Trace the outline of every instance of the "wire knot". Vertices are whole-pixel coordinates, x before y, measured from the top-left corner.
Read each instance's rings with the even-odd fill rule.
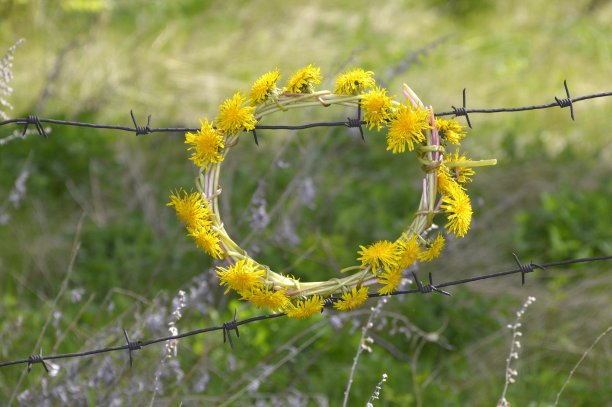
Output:
[[[513,252],[512,254],[516,262],[521,273],[521,278],[522,286],[524,286],[525,282],[525,274],[533,272],[535,268],[544,270],[546,268],[545,267],[535,263],[531,262],[529,264],[525,264],[521,263],[517,254]]]
[[[145,135],[151,133],[150,124],[151,118],[151,114],[148,115],[147,121],[147,125],[145,126],[139,126],[136,121],[135,117],[132,110],[130,110],[130,114],[134,124],[135,130],[137,136],[141,135]]]
[[[414,271],[412,271],[412,275],[417,285],[418,289],[419,292],[425,294],[429,293],[434,292],[448,296],[452,295],[448,292],[438,288],[433,284],[432,275],[431,271],[428,276],[429,278],[429,284],[425,285],[423,285],[419,279]]]
[[[37,130],[38,134],[45,138],[49,138],[43,127],[39,117],[35,115],[29,115],[26,119],[24,129],[21,136],[25,136],[27,130],[29,125],[32,124],[36,127],[36,132]]]
[[[347,120],[346,126],[350,128],[356,128],[354,127],[361,128],[362,123],[360,119],[358,118],[352,118],[348,117]]]
[[[43,366],[46,372],[49,373],[49,370],[47,365],[46,364],[42,355],[42,350],[41,348],[41,353],[32,355],[28,357],[28,363],[27,370],[28,374],[30,372],[33,365],[33,364],[37,363],[41,363]]]
[[[132,351],[138,350],[142,348],[142,342],[140,341],[133,342],[131,341],[130,340],[126,330],[124,328],[123,330],[124,334],[127,344],[128,356],[129,354],[130,367],[134,366],[133,365],[133,362]]]
[[[566,93],[567,98],[559,98],[555,97],[555,100],[557,103],[560,108],[570,107],[570,115],[573,122],[574,120],[574,114],[573,101],[570,94],[567,84],[567,80],[564,80],[564,86]]]
[[[463,102],[462,107],[459,107],[451,106],[453,110],[453,114],[457,117],[461,116],[465,116],[467,122],[469,127],[472,128],[471,122],[469,117],[468,112],[466,109],[466,88],[464,88],[462,94],[462,99],[463,97],[462,104]]]
[[[239,338],[239,333],[237,319],[236,321],[237,315],[237,311],[235,308],[235,311],[234,316],[232,321],[224,323],[223,326],[223,340],[224,344],[228,339],[231,348],[233,351],[233,343],[231,333],[232,330],[235,330],[237,338],[238,336]]]
[[[347,117],[347,122],[345,123],[346,127],[351,128],[358,128],[362,139],[365,143],[364,133],[363,133],[361,117],[361,106],[359,105],[357,109],[357,116],[358,117],[354,118]]]

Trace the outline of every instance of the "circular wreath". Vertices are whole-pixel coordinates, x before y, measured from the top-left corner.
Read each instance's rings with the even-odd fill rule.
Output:
[[[322,80],[319,68],[310,65],[297,71],[282,89],[277,86],[280,76],[279,69],[268,72],[255,81],[247,97],[238,92],[221,104],[216,119],[200,121],[202,127],[194,133],[186,133],[185,142],[192,153],[190,159],[200,170],[195,182],[197,193],[180,189],[171,194],[168,205],[173,207],[196,245],[215,259],[224,259],[229,266],[215,268],[226,295],[231,289],[256,306],[284,312],[290,317],[300,319],[316,314],[322,309],[326,298],[334,297],[334,307],[342,312],[353,309],[365,303],[372,286],[380,295],[391,294],[400,284],[403,271],[417,261],[428,262],[438,257],[445,243],[443,234],[431,234],[434,218],[438,215],[446,216],[445,231],[457,237],[465,236],[471,224],[472,206],[464,184],[470,183],[475,167],[496,164],[495,160],[472,161],[458,150],[466,129],[455,119],[435,118],[432,106],[426,107],[407,85],[402,86],[406,101],[402,103],[389,96],[386,89],[377,87],[372,72],[358,68],[347,71],[336,78],[334,92],[314,89]],[[394,154],[414,152],[424,173],[420,203],[411,222],[397,239],[378,241],[365,246],[360,245],[357,260],[361,263],[339,270],[345,277],[315,282],[304,282],[294,277],[276,272],[266,265],[257,262],[229,236],[223,224],[218,202],[222,191],[219,180],[222,164],[230,150],[237,144],[242,133],[252,131],[263,118],[273,113],[311,106],[328,107],[332,104],[359,108],[369,129],[386,130],[387,150]],[[454,153],[446,152],[450,143],[458,147]]]

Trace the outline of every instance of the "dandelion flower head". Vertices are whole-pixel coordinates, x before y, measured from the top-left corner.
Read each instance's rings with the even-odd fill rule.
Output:
[[[220,240],[217,233],[212,228],[208,227],[198,227],[194,228],[189,228],[188,230],[189,234],[188,235],[193,238],[196,245],[207,253],[214,258],[221,259],[225,257],[225,253],[223,251],[220,246]]]
[[[468,195],[458,184],[454,184],[452,188],[449,188],[444,197],[443,195],[441,209],[446,212],[448,221],[445,227],[446,230],[455,234],[456,236],[461,237],[465,236],[470,227],[472,215],[472,206]]]
[[[404,234],[401,238],[396,241],[395,244],[398,262],[398,268],[402,270],[407,268],[414,264],[418,257],[421,251],[421,248],[418,242],[416,234],[409,238]]]
[[[305,319],[320,312],[324,306],[324,302],[321,296],[317,295],[314,295],[310,297],[302,300],[298,300],[296,304],[290,304],[285,311],[288,317],[295,319]]]
[[[362,266],[371,266],[371,270],[375,276],[379,269],[387,270],[397,268],[397,259],[395,247],[393,243],[385,240],[376,242],[366,247],[360,246],[361,251],[357,252],[362,256],[357,259],[362,262]]]
[[[363,287],[358,288],[354,286],[351,291],[348,291],[342,294],[341,299],[334,303],[334,308],[335,308],[341,311],[348,311],[356,308],[362,305],[368,298],[368,291],[367,287]]]
[[[254,129],[256,124],[254,113],[255,107],[249,106],[244,106],[245,99],[238,91],[232,98],[228,99],[221,104],[219,109],[219,113],[215,121],[222,132],[228,135],[233,135],[243,131],[249,131]]]
[[[384,285],[377,291],[383,295],[389,294],[393,292],[397,289],[401,282],[403,269],[397,268],[393,270],[387,270],[382,273],[379,278],[379,284]]]
[[[427,249],[419,254],[418,260],[426,262],[433,260],[439,256],[445,244],[445,238],[439,233],[433,241],[433,242],[429,243]]]
[[[205,120],[204,122],[200,121],[202,127],[195,133],[187,132],[185,136],[185,144],[189,144],[191,146],[187,150],[194,150],[190,159],[196,166],[208,168],[211,164],[221,162],[224,158],[222,153],[225,146],[223,137],[218,130],[214,128],[212,124]]]
[[[414,143],[420,143],[426,140],[423,131],[431,128],[429,121],[429,111],[422,108],[414,108],[401,104],[398,109],[395,116],[391,122],[387,137],[387,151],[391,150],[395,154],[404,152],[407,146],[409,151],[413,151],[414,147]]]
[[[449,119],[435,118],[435,124],[437,128],[442,139],[446,140],[452,144],[459,145],[462,139],[466,136],[465,127],[460,124],[459,121],[453,118]]]
[[[286,294],[285,290],[274,290],[263,287],[252,288],[251,291],[243,294],[243,298],[249,301],[258,308],[268,308],[274,311],[282,309],[288,306],[290,299]]]
[[[469,161],[465,155],[461,155],[459,151],[455,152],[447,157],[445,157],[445,161],[450,168],[455,173],[457,182],[462,183],[468,183],[472,181],[471,177],[476,173],[469,165]]]
[[[254,83],[251,89],[250,93],[250,97],[252,104],[256,105],[265,102],[276,87],[276,83],[280,77],[280,71],[277,69],[273,70],[273,71],[266,73],[257,79]]]
[[[314,92],[314,86],[320,83],[322,79],[322,76],[320,72],[320,68],[316,68],[311,64],[306,67],[300,69],[289,79],[285,91],[291,93],[310,93]]]
[[[224,285],[228,288],[225,291],[225,295],[232,289],[240,294],[244,294],[254,288],[261,287],[265,276],[265,271],[256,263],[250,259],[243,259],[227,268],[218,266],[216,273],[220,281],[220,285]]]
[[[166,206],[173,206],[178,217],[188,228],[202,227],[211,225],[211,219],[212,215],[208,203],[202,199],[202,194],[198,192],[187,193],[185,190],[179,189],[170,195],[170,201]]]
[[[370,88],[374,87],[375,83],[372,71],[365,71],[360,68],[355,68],[344,73],[338,76],[336,80],[336,85],[334,93],[348,95],[356,95]]]
[[[387,94],[387,89],[377,87],[362,95],[360,104],[364,111],[364,119],[368,124],[370,129],[376,126],[377,130],[380,131],[384,124],[391,118],[392,112],[392,100]]]

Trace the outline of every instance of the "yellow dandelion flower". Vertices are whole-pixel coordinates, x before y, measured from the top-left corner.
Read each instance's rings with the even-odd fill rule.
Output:
[[[362,256],[357,259],[362,262],[362,266],[371,266],[371,271],[375,276],[380,269],[387,270],[397,268],[398,262],[394,245],[391,241],[379,241],[365,247],[360,245],[360,251],[357,253]]]
[[[386,94],[387,90],[383,88],[376,87],[368,93],[362,95],[360,104],[364,111],[364,119],[369,125],[369,130],[376,126],[378,131],[380,131],[384,123],[390,120],[392,112],[392,99]]]
[[[322,79],[322,76],[320,72],[320,68],[316,68],[311,64],[299,70],[289,79],[285,91],[291,93],[310,93],[314,92],[314,86],[320,83]]]
[[[379,284],[384,285],[377,292],[383,295],[390,294],[396,290],[400,284],[402,279],[402,269],[398,268],[397,269],[384,271],[379,278]]]
[[[409,239],[405,234],[395,242],[395,247],[396,253],[398,260],[398,269],[401,270],[405,269],[411,266],[417,260],[419,255],[421,251],[421,248],[418,242],[416,234]]]
[[[374,87],[375,82],[372,71],[365,71],[360,68],[355,68],[344,73],[338,76],[336,80],[336,85],[334,93],[339,94],[352,95],[356,95],[363,92],[365,90]]]
[[[222,153],[225,146],[223,137],[218,130],[213,127],[213,125],[206,120],[203,123],[200,119],[201,129],[195,133],[187,132],[185,135],[185,144],[189,144],[190,146],[187,151],[194,150],[190,159],[192,161],[198,166],[208,168],[211,163],[217,163],[223,161],[224,158]]]
[[[342,294],[341,299],[334,303],[334,308],[335,308],[341,311],[348,311],[356,308],[362,305],[368,298],[368,288],[363,286],[359,288],[355,287],[350,291],[348,291]]]
[[[421,261],[431,261],[439,256],[444,246],[445,242],[444,237],[440,234],[438,234],[433,242],[429,243],[427,250],[421,252],[417,258]]]
[[[447,213],[448,222],[445,226],[446,232],[453,232],[456,236],[463,237],[469,229],[473,212],[469,197],[465,191],[457,184],[456,184],[446,192],[442,199],[441,209]]]
[[[387,151],[391,150],[395,154],[404,152],[407,144],[409,152],[414,150],[414,143],[421,143],[426,139],[423,133],[424,129],[432,129],[429,120],[429,111],[421,108],[412,109],[414,108],[401,104],[398,109],[395,116],[391,122],[387,136]]]
[[[266,101],[267,99],[276,87],[276,83],[280,77],[280,72],[278,68],[274,70],[263,75],[256,80],[253,85],[250,92],[250,100],[253,105],[260,104]]]
[[[443,164],[441,164],[437,172],[437,191],[442,194],[446,194],[448,191],[456,186],[461,187],[455,180],[452,176],[450,170]]]
[[[305,319],[320,312],[323,308],[324,302],[321,296],[317,295],[315,295],[303,300],[298,300],[295,305],[290,303],[285,311],[288,317],[291,318],[300,320],[301,319]]]
[[[258,308],[268,308],[272,310],[279,310],[287,307],[290,302],[285,290],[272,290],[268,288],[260,287],[252,288],[249,292],[243,294],[242,298],[249,301]]]
[[[202,199],[202,194],[198,192],[188,193],[181,188],[170,195],[170,202],[165,205],[169,206],[173,206],[179,219],[189,228],[192,228],[200,226],[210,226],[212,222],[211,219],[212,215],[208,202]]]
[[[233,135],[243,131],[249,131],[255,129],[256,121],[253,113],[256,107],[248,106],[243,106],[245,99],[238,91],[232,98],[228,99],[221,104],[219,109],[219,113],[215,121],[222,132],[228,135]]]
[[[220,240],[217,233],[212,228],[208,227],[197,227],[193,228],[188,228],[188,236],[192,237],[196,245],[207,253],[214,258],[221,259],[225,257],[225,253],[223,251],[220,246]]]
[[[227,268],[221,267],[217,267],[216,273],[220,281],[220,286],[228,286],[223,294],[227,294],[232,289],[240,294],[248,292],[253,288],[259,287],[263,285],[264,279],[266,272],[259,265],[250,259],[242,259],[235,264]]]
[[[454,119],[448,119],[436,118],[435,123],[439,133],[442,139],[446,140],[452,144],[459,145],[462,139],[466,136],[465,127],[460,124],[458,120]]]
[[[445,157],[445,161],[451,169],[451,172],[454,173],[457,182],[462,183],[468,183],[472,181],[471,177],[475,174],[474,168],[469,167],[469,161],[465,155],[460,155],[460,151],[456,151],[456,152],[448,157]]]

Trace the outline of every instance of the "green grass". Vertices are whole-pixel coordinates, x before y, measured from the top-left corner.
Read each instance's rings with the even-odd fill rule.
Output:
[[[435,7],[416,2],[318,1],[303,3],[276,1],[109,2],[113,7],[92,12],[72,11],[49,2],[0,0],[0,52],[23,36],[28,40],[15,54],[13,118],[28,115],[129,125],[131,108],[141,123],[152,113],[152,126],[196,126],[198,118],[214,116],[219,103],[238,89],[246,91],[257,76],[277,66],[286,80],[292,71],[311,62],[321,67],[330,88],[335,74],[346,65],[372,69],[397,96],[404,81],[438,111],[460,104],[461,89],[467,88],[469,107],[491,107],[546,103],[563,94],[562,80],[567,79],[574,96],[608,90],[612,5],[594,1],[535,2],[519,7],[504,1],[484,6],[478,1],[435,2]],[[175,292],[209,282],[191,301],[178,324],[180,332],[229,321],[235,307],[243,319],[261,312],[225,297],[208,271],[211,261],[192,247],[166,203],[170,189],[191,187],[194,174],[180,134],[155,134],[139,137],[126,133],[54,126],[48,141],[32,136],[0,147],[0,205],[5,200],[24,164],[28,170],[27,192],[19,208],[9,206],[10,222],[0,226],[0,321],[1,361],[30,355],[49,314],[51,323],[42,336],[43,352],[66,352],[121,343],[123,327],[137,340],[166,334]],[[507,396],[513,405],[550,406],[570,370],[597,335],[610,325],[610,266],[604,263],[532,273],[523,289],[517,277],[455,288],[452,297],[420,296],[391,300],[373,330],[373,352],[362,355],[351,394],[351,404],[364,405],[383,373],[390,375],[376,405],[494,405],[501,392],[511,333],[505,328],[528,294],[539,298],[526,314],[518,380]],[[578,103],[573,123],[566,108],[506,115],[472,115],[473,128],[464,148],[475,158],[499,158],[498,167],[480,169],[470,190],[475,210],[473,229],[465,239],[450,242],[444,257],[420,270],[434,272],[436,282],[513,267],[510,251],[517,250],[523,260],[546,261],[593,254],[610,254],[610,197],[609,98]],[[260,179],[264,179],[268,213],[276,214],[270,226],[249,236],[249,248],[263,263],[306,280],[328,278],[342,266],[354,262],[359,244],[396,236],[416,202],[420,186],[412,159],[387,155],[382,135],[366,131],[366,144],[343,128],[287,134],[261,130],[259,149],[251,141],[240,143],[224,167],[222,212],[233,237],[250,235],[248,205]],[[159,405],[213,405],[235,393],[245,406],[266,394],[296,394],[325,397],[332,406],[340,403],[361,330],[352,325],[367,318],[367,308],[337,325],[328,314],[302,323],[280,319],[244,326],[232,353],[218,333],[182,340],[177,357],[185,377],[178,383],[171,367],[164,365],[163,391],[155,397]],[[136,351],[134,369],[128,368],[123,354],[63,362],[60,376],[46,379],[56,389],[72,381],[83,392],[70,397],[88,405],[107,404],[117,396],[127,404],[149,404],[160,359],[157,348]],[[605,405],[610,377],[609,339],[600,343],[585,360],[564,392],[560,406]],[[15,392],[39,392],[42,370],[37,365],[17,388],[22,367],[0,368],[0,405]],[[321,110],[273,116],[267,123],[302,123],[318,120],[342,120],[352,112]],[[395,78],[387,73],[407,55],[445,36],[450,36]],[[68,269],[75,237],[81,243],[66,290],[52,308]],[[277,237],[288,223],[300,239],[290,246]],[[309,179],[316,190],[313,199],[300,199],[301,181]],[[414,329],[440,332],[440,344]],[[82,299],[71,300],[74,288],[85,290]],[[76,224],[85,212],[82,232],[76,237]],[[247,391],[257,377],[263,379],[255,392]],[[0,138],[17,127],[3,126]],[[208,375],[205,391],[196,384]]]

